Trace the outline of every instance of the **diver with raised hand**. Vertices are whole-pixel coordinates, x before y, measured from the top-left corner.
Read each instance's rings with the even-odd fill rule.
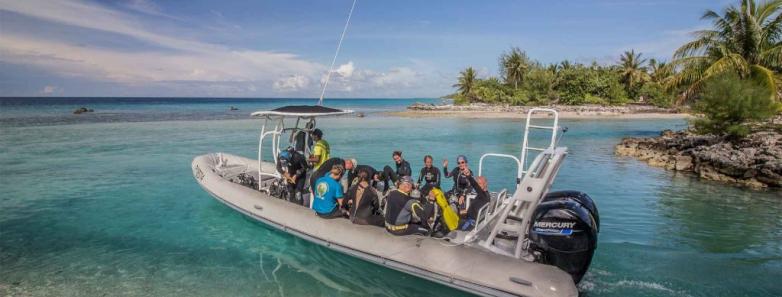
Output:
[[[471,191],[470,180],[467,176],[473,174],[469,167],[467,159],[465,155],[458,155],[457,160],[458,166],[449,172],[448,169],[448,161],[446,158],[443,162],[443,170],[446,178],[453,178],[453,188],[445,194],[449,199],[456,200],[461,215],[465,215],[467,211],[465,207],[466,203],[466,195]]]

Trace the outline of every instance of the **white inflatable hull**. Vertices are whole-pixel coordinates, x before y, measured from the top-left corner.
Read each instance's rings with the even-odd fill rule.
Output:
[[[353,224],[343,219],[324,220],[314,214],[312,210],[268,195],[259,191],[231,182],[219,174],[222,168],[229,167],[258,175],[258,161],[226,154],[207,154],[195,158],[191,164],[197,182],[209,193],[219,201],[248,216],[278,229],[306,240],[361,259],[474,294],[489,296],[577,296],[578,292],[570,275],[554,266],[540,264],[495,254],[476,246],[465,245],[451,246],[442,240],[418,236],[393,236],[380,227]],[[273,164],[268,164],[268,170],[274,170]]]

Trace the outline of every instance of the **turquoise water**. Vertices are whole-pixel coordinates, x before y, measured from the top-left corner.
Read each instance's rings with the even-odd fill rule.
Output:
[[[89,100],[75,104],[45,101],[30,103],[0,99],[0,253],[0,296],[465,296],[459,291],[344,256],[271,229],[246,218],[215,201],[196,184],[188,167],[194,155],[222,151],[251,157],[255,156],[259,121],[243,119],[249,111],[290,102],[249,100],[231,103],[180,99],[161,103]],[[585,296],[782,296],[782,196],[779,192],[742,190],[647,166],[633,159],[613,156],[613,146],[624,136],[650,136],[662,129],[684,127],[683,120],[567,120],[562,124],[571,128],[561,141],[572,150],[555,184],[555,189],[577,189],[589,193],[599,205],[602,226],[599,245],[591,270],[579,287]],[[347,106],[369,113],[365,118],[324,119],[319,122],[336,156],[356,156],[360,162],[380,167],[390,163],[390,151],[401,148],[416,169],[427,152],[438,160],[464,152],[475,168],[482,152],[516,153],[521,139],[521,120],[408,119],[385,116],[378,111],[401,109],[412,101],[334,100],[332,105]],[[513,184],[510,165],[492,161],[485,171],[494,190]],[[69,111],[84,104],[97,110],[86,117],[70,115]],[[224,111],[229,104],[241,108],[239,116]]]

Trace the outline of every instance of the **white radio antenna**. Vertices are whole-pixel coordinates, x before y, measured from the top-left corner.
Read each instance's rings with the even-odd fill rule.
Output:
[[[344,38],[350,22],[351,17],[355,7],[357,0],[353,0],[353,2],[349,12],[348,17],[340,38],[338,44],[335,54],[330,67],[325,81],[323,84],[322,91],[317,105],[322,107],[323,100],[328,83],[329,83],[330,77],[333,71],[334,66],[340,50],[342,42]]]

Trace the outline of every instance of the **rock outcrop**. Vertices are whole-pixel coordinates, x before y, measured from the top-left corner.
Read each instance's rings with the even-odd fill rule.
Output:
[[[664,130],[659,137],[649,138],[625,138],[616,146],[615,151],[617,155],[634,157],[646,162],[651,165],[672,170],[691,172],[705,179],[720,181],[753,188],[782,187],[782,134],[772,131],[756,132],[739,141],[731,142],[721,137],[696,135],[686,131],[675,131]]]
[[[85,107],[80,107],[73,111],[73,114],[80,114],[90,112],[94,112],[94,110],[93,109],[89,109]]]

